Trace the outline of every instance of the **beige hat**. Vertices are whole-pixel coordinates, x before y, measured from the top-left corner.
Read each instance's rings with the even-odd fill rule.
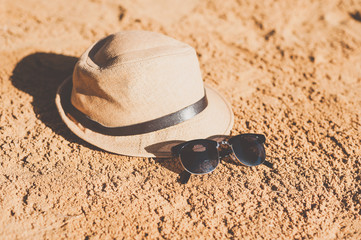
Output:
[[[215,135],[229,134],[233,124],[233,114],[230,106],[218,92],[203,83],[196,53],[194,49],[186,44],[161,34],[145,31],[123,31],[107,37],[97,42],[84,52],[76,64],[72,77],[68,77],[59,87],[56,97],[56,104],[61,117],[70,130],[86,141],[98,147],[111,152],[125,155],[147,157],[170,157],[170,146],[181,141],[209,137]]]

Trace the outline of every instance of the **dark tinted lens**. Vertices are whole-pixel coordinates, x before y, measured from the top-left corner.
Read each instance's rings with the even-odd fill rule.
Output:
[[[248,166],[255,166],[261,164],[265,161],[265,152],[264,145],[259,141],[260,139],[255,135],[242,135],[234,137],[229,141],[232,146],[235,155],[241,163],[242,163]]]
[[[184,146],[180,151],[180,159],[185,169],[194,174],[202,174],[212,172],[217,166],[219,162],[217,146],[217,142],[206,140],[197,140],[189,143]]]

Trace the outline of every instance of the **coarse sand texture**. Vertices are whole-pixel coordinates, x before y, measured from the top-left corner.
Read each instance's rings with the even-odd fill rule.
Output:
[[[220,0],[209,1],[197,0],[97,0],[59,1],[37,0],[0,0],[0,235],[1,239],[361,239],[361,2],[356,0],[295,1],[291,0],[270,1]],[[179,175],[183,169],[176,159],[129,157],[106,152],[82,140],[70,131],[59,115],[54,101],[58,86],[71,74],[79,57],[93,43],[109,35],[124,30],[145,30],[164,34],[187,44],[195,49],[204,83],[217,91],[228,100],[234,113],[233,136],[242,133],[260,133],[265,135],[267,160],[275,165],[271,169],[263,165],[249,168],[227,158],[210,174],[192,177],[186,186],[179,183]]]

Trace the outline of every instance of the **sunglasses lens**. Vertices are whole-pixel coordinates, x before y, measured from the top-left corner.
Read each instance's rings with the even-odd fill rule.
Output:
[[[203,174],[212,172],[216,168],[219,163],[219,159],[217,147],[217,143],[213,141],[203,140],[196,140],[198,141],[193,141],[183,146],[183,147],[180,151],[180,159],[184,168],[191,173],[196,174]]]
[[[241,135],[233,138],[230,142],[232,146],[235,155],[240,162],[248,166],[254,166],[262,164],[265,160],[266,155],[265,154],[265,149],[263,143],[260,142],[259,136],[253,135]]]

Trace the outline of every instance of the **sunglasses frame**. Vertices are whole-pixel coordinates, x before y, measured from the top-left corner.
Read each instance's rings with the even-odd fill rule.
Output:
[[[213,141],[215,140],[205,139],[197,139],[185,142],[172,147],[171,151],[172,151],[173,156],[179,158],[181,164],[185,171],[186,171],[190,174],[199,175],[207,174],[213,172],[218,166],[221,161],[221,159],[230,155],[232,155],[242,164],[246,166],[255,166],[265,163],[265,158],[261,163],[254,165],[250,165],[243,162],[236,156],[232,143],[233,142],[234,142],[236,138],[240,138],[248,136],[255,137],[258,143],[263,144],[264,144],[266,139],[264,135],[262,134],[247,133],[245,134],[240,134],[221,141],[222,142]],[[192,144],[198,141],[212,143],[210,144],[215,144],[215,145],[217,152],[217,160],[218,160],[217,164],[214,168],[214,169],[208,172],[202,173],[195,173],[191,172],[187,169],[184,166],[181,157],[181,152],[187,145]],[[230,151],[224,152],[226,153],[221,154],[220,148],[224,146],[228,146],[229,150]]]

